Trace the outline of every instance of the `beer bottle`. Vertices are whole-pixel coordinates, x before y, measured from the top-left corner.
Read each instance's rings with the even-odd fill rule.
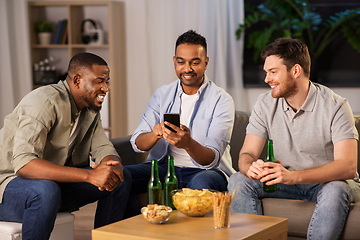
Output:
[[[156,159],[153,159],[152,162],[151,172],[151,176],[148,185],[148,204],[156,204],[161,205],[162,203],[162,188],[161,183],[159,178],[158,169],[158,163]]]
[[[264,161],[265,162],[276,162],[275,157],[274,159],[273,148],[273,141],[269,139],[267,142],[267,146],[266,157]],[[264,182],[263,185],[263,189],[264,191],[269,193],[274,192],[277,190],[277,186],[276,184],[270,185],[266,185],[266,182]]]
[[[167,173],[164,180],[164,203],[165,205],[170,207],[175,210],[175,206],[173,204],[171,195],[171,191],[177,189],[178,187],[178,182],[177,178],[175,174],[174,167],[174,161],[173,156],[169,155],[168,158],[168,164]]]

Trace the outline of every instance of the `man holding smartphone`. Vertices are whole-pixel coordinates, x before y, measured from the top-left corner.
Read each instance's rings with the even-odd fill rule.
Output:
[[[194,31],[190,30],[179,36],[176,42],[175,53],[173,59],[176,73],[179,79],[157,89],[148,103],[146,111],[142,116],[140,124],[131,138],[131,143],[135,151],[140,152],[150,151],[146,163],[135,165],[125,166],[132,174],[133,180],[132,193],[146,193],[150,175],[151,159],[159,160],[159,178],[163,180],[167,170],[167,155],[174,155],[175,171],[179,184],[179,188],[187,187],[194,189],[215,189],[224,192],[227,188],[227,178],[236,171],[232,168],[229,144],[231,137],[234,121],[234,104],[231,96],[206,77],[205,72],[208,63],[206,39]],[[164,120],[164,113],[178,113],[180,117],[180,127]],[[130,199],[129,203],[133,204],[134,199]],[[140,208],[136,207],[137,210],[140,214]]]

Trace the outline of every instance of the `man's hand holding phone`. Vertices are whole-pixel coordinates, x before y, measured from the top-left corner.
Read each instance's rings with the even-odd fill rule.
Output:
[[[168,122],[178,127],[180,127],[180,117],[178,113],[165,113],[164,116],[164,122]],[[172,131],[176,133],[176,131],[170,126],[166,124],[165,123],[165,127]]]

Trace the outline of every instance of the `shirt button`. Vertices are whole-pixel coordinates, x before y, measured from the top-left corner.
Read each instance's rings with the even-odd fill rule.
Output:
[[[72,122],[70,126],[72,127],[74,124]]]

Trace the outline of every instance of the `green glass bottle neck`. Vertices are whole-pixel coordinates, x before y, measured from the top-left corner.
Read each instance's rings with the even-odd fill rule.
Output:
[[[270,161],[275,162],[273,150],[273,142],[270,138],[267,142],[267,148],[266,157],[266,161]]]
[[[169,156],[168,159],[168,164],[167,175],[169,176],[173,176],[175,175],[174,166],[174,161],[173,156]]]
[[[152,160],[151,176],[151,179],[154,180],[160,179],[159,178],[158,169],[158,165],[157,160]]]

